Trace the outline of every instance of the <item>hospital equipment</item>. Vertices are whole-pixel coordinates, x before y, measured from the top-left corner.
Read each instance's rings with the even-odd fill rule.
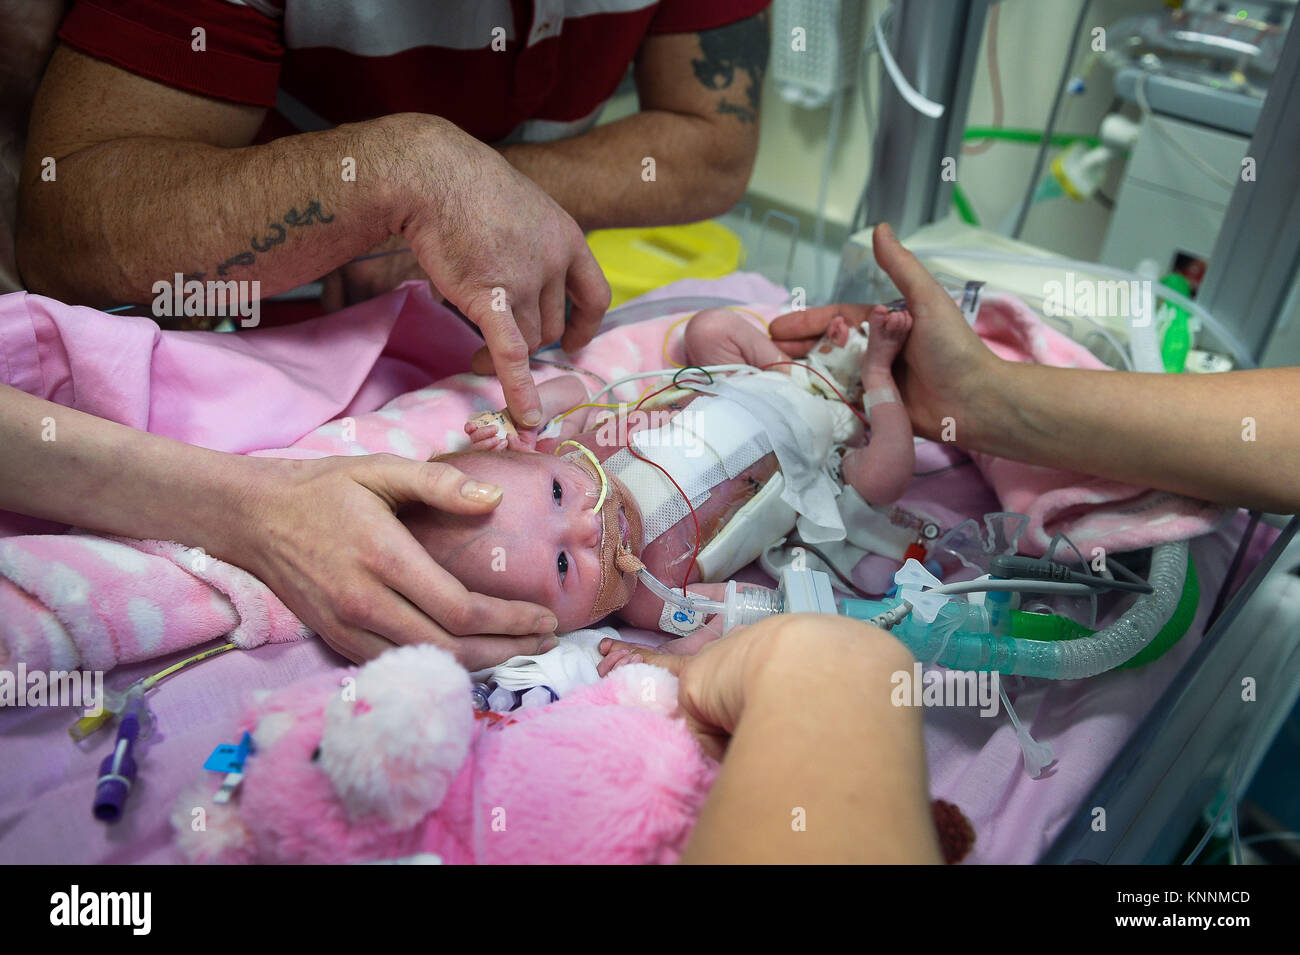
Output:
[[[788,101],[811,109],[825,105],[833,95],[853,83],[857,68],[858,52],[857,41],[863,4],[854,0],[775,0],[772,7],[772,31],[774,38],[769,73],[781,96]]]
[[[133,695],[123,711],[113,752],[102,761],[93,806],[93,815],[100,821],[110,823],[118,821],[122,816],[127,798],[137,776],[137,766],[133,753],[133,748],[140,734],[146,708],[142,692]]]
[[[1300,564],[1300,548],[1286,548],[1299,523],[1293,518],[1266,557],[1213,624],[1092,791],[1081,795],[1076,812],[1040,861],[1056,863],[1169,861],[1193,827],[1210,821],[1202,807],[1219,804],[1220,819],[1231,809],[1273,734],[1300,695],[1296,634],[1300,611],[1300,583],[1291,569]],[[1300,150],[1300,31],[1291,28],[1281,40],[1270,77],[1251,77],[1255,64],[1242,71],[1257,87],[1267,78],[1268,98],[1244,96],[1177,75],[1137,56],[1127,79],[1121,67],[1119,93],[1146,100],[1150,136],[1143,135],[1128,163],[1139,180],[1173,182],[1177,194],[1209,196],[1222,206],[1222,226],[1205,238],[1209,267],[1196,299],[1158,285],[1152,293],[1190,318],[1188,370],[1204,365],[1204,353],[1228,355],[1236,367],[1250,368],[1266,357],[1285,365],[1297,360],[1280,350],[1281,333],[1295,305],[1295,278],[1300,260],[1300,182],[1294,175],[1294,157]],[[899,67],[921,94],[948,107],[939,118],[922,117],[889,83],[882,84],[869,181],[854,225],[888,221],[931,272],[950,287],[974,277],[1040,306],[1046,284],[1073,275],[1095,285],[1148,281],[1164,272],[1158,243],[1132,249],[1105,265],[1065,260],[1011,239],[944,220],[953,204],[956,183],[932,172],[961,151],[985,18],[992,4],[984,0],[956,0],[943,4],[895,2],[888,30],[889,46]],[[1114,367],[1155,367],[1175,345],[1095,311],[1072,310],[1048,319]],[[871,265],[869,234],[853,235],[844,249],[833,301],[884,301],[896,294]],[[1248,118],[1249,144],[1226,165],[1207,157],[1234,180],[1234,189],[1223,191],[1156,127],[1198,153],[1200,130],[1228,131]],[[1269,680],[1269,701],[1242,705],[1242,680]],[[1239,4],[1257,19],[1288,15],[1293,4]],[[1245,185],[1237,172],[1243,154],[1252,157],[1255,180]],[[1127,271],[1142,258],[1157,259],[1153,277]],[[1162,215],[1148,208],[1141,229],[1159,229]],[[1183,241],[1194,234],[1184,217],[1170,225]],[[1095,825],[1098,808],[1105,809],[1105,827]]]

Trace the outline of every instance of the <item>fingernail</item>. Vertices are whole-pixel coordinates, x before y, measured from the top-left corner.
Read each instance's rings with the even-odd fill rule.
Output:
[[[532,410],[523,414],[522,422],[525,426],[531,428],[537,426],[541,420],[541,413],[537,410]]]
[[[552,614],[542,614],[538,619],[534,628],[537,632],[544,633],[552,633],[557,627],[557,618]]]
[[[502,487],[470,479],[461,486],[460,492],[463,497],[481,503],[489,503],[498,500],[502,495]]]
[[[894,235],[890,226],[887,222],[881,222],[880,228],[885,237],[893,239]]]

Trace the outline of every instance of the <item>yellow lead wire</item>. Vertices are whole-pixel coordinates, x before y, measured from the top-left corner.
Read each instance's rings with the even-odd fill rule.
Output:
[[[599,513],[608,494],[608,479],[600,462],[590,450],[578,442],[571,440],[566,440],[559,445],[556,451],[570,445],[586,456],[595,469],[601,480],[601,491],[594,509],[594,513]]]

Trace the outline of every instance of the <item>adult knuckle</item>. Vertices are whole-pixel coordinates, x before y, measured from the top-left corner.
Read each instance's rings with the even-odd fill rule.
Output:
[[[447,606],[443,614],[442,624],[447,630],[457,635],[462,635],[474,632],[474,625],[477,617],[469,601],[462,600],[453,602]]]
[[[496,350],[497,357],[510,364],[516,364],[526,361],[529,355],[529,349],[526,340],[521,336],[500,345]]]
[[[337,619],[342,623],[349,626],[357,626],[364,622],[370,608],[370,602],[364,588],[345,585],[336,596],[334,613]]]

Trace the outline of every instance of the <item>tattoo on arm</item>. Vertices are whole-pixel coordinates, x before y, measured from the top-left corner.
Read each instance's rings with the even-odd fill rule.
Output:
[[[288,232],[281,223],[297,228],[312,226],[318,223],[327,224],[333,221],[334,216],[325,214],[318,200],[312,200],[302,212],[296,207],[291,207],[281,220],[268,223],[266,236],[261,237],[253,236],[250,241],[250,249],[243,250],[217,265],[216,272],[219,277],[226,277],[232,267],[249,267],[257,261],[257,254],[264,254],[274,247],[286,241]]]
[[[749,84],[742,103],[728,98],[718,102],[719,114],[733,115],[742,123],[757,122],[761,87],[769,56],[768,13],[764,12],[723,27],[698,33],[703,57],[691,60],[697,80],[709,90],[732,91],[739,73],[748,73]]]

